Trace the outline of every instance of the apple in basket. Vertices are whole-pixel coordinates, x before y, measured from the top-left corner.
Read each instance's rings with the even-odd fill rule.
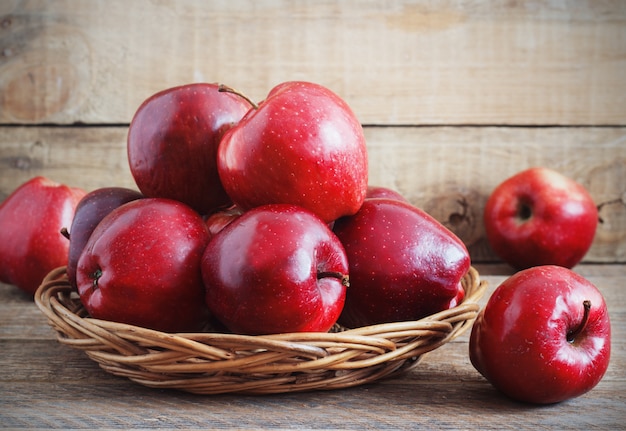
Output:
[[[395,190],[387,187],[370,185],[367,189],[366,199],[377,198],[389,198],[398,200],[408,202],[408,201],[402,194]]]
[[[202,272],[206,290],[206,302],[213,316],[233,332],[252,335],[289,332],[328,331],[336,322],[343,307],[348,281],[348,265],[345,252],[339,240],[322,220],[309,210],[291,204],[269,204],[252,209],[242,214],[212,238],[204,253],[202,260]]]
[[[461,240],[431,216],[411,204],[394,199],[376,198],[365,200],[362,207],[355,215],[337,219],[333,229],[345,248],[349,263],[350,285],[346,295],[345,306],[339,321],[345,326],[354,327],[397,321],[415,320],[457,305],[464,296],[460,282],[470,267],[470,255]]]
[[[201,330],[208,320],[208,311],[204,301],[204,289],[201,276],[200,260],[210,236],[204,221],[198,213],[181,202],[162,198],[143,198],[126,203],[113,210],[98,224],[89,238],[79,259],[77,269],[77,286],[81,301],[90,315],[95,318],[130,324],[168,332],[184,332]]]
[[[76,267],[81,253],[91,234],[99,222],[110,212],[123,204],[144,197],[141,193],[135,190],[122,187],[103,187],[92,191],[86,194],[80,201],[77,206],[69,231],[64,227],[63,232],[69,239],[69,254],[66,272],[71,285],[76,288]]]
[[[604,298],[598,289],[589,281],[567,268],[553,265],[533,267],[519,272],[506,279],[493,293],[475,321],[470,337],[469,348],[470,359],[475,368],[496,388],[511,398],[525,402],[542,404],[555,403],[579,396],[589,391],[597,385],[608,368],[610,353],[610,321]]]
[[[30,294],[34,293],[44,278],[52,269],[68,264],[69,242],[61,233],[61,229],[71,223],[77,204],[86,192],[81,189],[58,183],[41,176],[37,176],[20,185],[0,205],[0,281],[14,285]]]
[[[238,122],[251,107],[245,100],[232,94],[219,92],[217,84],[195,83],[166,89],[151,96],[140,105],[129,126],[127,141],[128,160],[131,172],[140,191],[147,197],[162,197],[178,200],[190,206],[201,214],[209,214],[218,208],[227,206],[231,203],[219,180],[216,164],[217,148],[224,132]]]
[[[264,204],[285,203],[298,205],[312,211],[328,224],[340,216],[354,214],[360,207],[365,197],[367,189],[368,165],[366,143],[361,125],[349,106],[337,95],[323,86],[306,82],[285,82],[273,88],[265,100],[254,106],[241,121],[225,133],[218,150],[218,172],[225,190],[235,203],[245,211]]]
[[[494,189],[486,203],[484,214],[484,221],[487,238],[496,254],[516,269],[524,269],[532,266],[552,264],[571,268],[581,260],[590,248],[594,238],[598,222],[598,210],[587,190],[580,184],[558,172],[545,168],[538,167],[522,171],[506,180]]]
[[[210,215],[206,218],[206,223],[210,232],[211,236],[215,235],[231,222],[241,215],[244,211],[234,205],[226,209],[215,212]]]

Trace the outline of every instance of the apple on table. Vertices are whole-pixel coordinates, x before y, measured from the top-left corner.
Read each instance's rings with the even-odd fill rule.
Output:
[[[611,332],[609,316],[604,298],[600,292],[592,283],[568,268],[554,265],[532,267],[514,274],[497,287],[476,319],[470,336],[469,349],[471,363],[493,386],[511,398],[521,401],[539,404],[555,403],[579,396],[593,389],[600,381],[608,368],[611,344]]]
[[[588,191],[580,184],[558,172],[547,168],[537,167],[521,171],[504,181],[493,190],[486,203],[484,213],[484,223],[488,242],[498,256],[518,270],[540,265],[552,264],[571,268],[580,262],[592,245],[599,219],[597,207]]]
[[[67,265],[69,252],[69,241],[61,233],[62,228],[70,225],[79,202],[86,193],[83,189],[62,184],[41,176],[32,178],[19,186],[0,205],[0,281],[14,285],[30,294],[34,294],[44,278],[51,270]]]

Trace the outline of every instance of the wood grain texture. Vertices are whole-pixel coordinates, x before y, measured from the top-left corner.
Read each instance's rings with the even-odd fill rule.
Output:
[[[0,391],[0,428],[57,429],[249,429],[253,430],[322,429],[332,430],[451,429],[583,430],[596,429],[622,429],[626,404],[626,292],[623,288],[626,272],[623,265],[579,265],[575,270],[597,285],[606,298],[612,323],[612,357],[606,375],[596,388],[581,397],[551,406],[539,407],[513,402],[496,392],[472,367],[467,354],[468,333],[427,355],[416,369],[406,374],[372,384],[347,390],[264,396],[221,395],[217,396],[198,396],[172,391],[152,390],[104,372],[84,354],[56,342],[53,332],[29,297],[20,293],[12,286],[0,285]],[[491,286],[481,301],[483,307],[491,293],[512,271],[504,265],[479,265],[478,269]]]
[[[602,222],[599,226],[594,244],[585,259],[589,262],[626,262],[626,128],[551,128],[499,127],[365,127],[369,156],[370,183],[394,188],[402,193],[414,204],[424,209],[456,233],[468,246],[474,261],[494,260],[495,256],[486,242],[482,219],[484,205],[493,188],[506,178],[527,167],[543,165],[555,169],[583,184],[600,207]],[[89,190],[110,185],[136,188],[127,164],[126,147],[126,127],[5,127],[0,129],[0,201],[23,182],[36,175],[42,175],[54,180]]]
[[[413,203],[428,212],[458,235],[468,246],[473,258],[478,261],[492,260],[493,253],[487,243],[482,221],[485,202],[492,191],[500,182],[522,170],[534,166],[545,166],[556,170],[584,185],[600,207],[601,219],[593,245],[586,257],[587,261],[607,262],[626,261],[626,128],[541,128],[453,127],[425,128],[366,128],[369,148],[371,182],[394,188],[402,193]]]
[[[589,125],[626,125],[626,3],[620,0],[583,1],[532,0],[528,1],[413,1],[393,2],[328,0],[292,2],[287,0],[236,1],[169,0],[151,1],[97,0],[86,2],[71,0],[7,0],[0,7],[0,122],[23,124],[54,123],[128,123],[141,102],[155,92],[171,86],[199,81],[224,82],[260,101],[274,85],[286,80],[307,80],[326,85],[347,100],[363,123],[378,125],[512,124]]]
[[[274,85],[286,80],[307,80],[326,85],[347,101],[364,125],[370,154],[370,183],[395,188],[453,230],[468,244],[474,262],[496,259],[485,241],[481,220],[486,197],[498,183],[527,166],[542,165],[554,168],[586,185],[599,206],[602,222],[586,263],[574,269],[594,282],[607,298],[613,331],[612,359],[606,376],[592,392],[561,404],[539,408],[512,402],[498,394],[472,367],[467,356],[467,334],[426,356],[418,368],[406,375],[350,390],[269,396],[195,396],[179,392],[152,390],[106,373],[82,353],[60,345],[31,298],[11,286],[0,285],[0,428],[5,429],[304,429],[353,430],[376,429],[623,429],[626,417],[626,277],[626,2],[619,0],[530,0],[526,1],[424,0],[389,1],[189,0],[1,0],[0,5],[0,203],[18,185],[38,174],[89,190],[110,185],[135,187],[126,162],[126,128],[139,104],[158,90],[191,82],[224,82],[260,101]],[[508,265],[478,264],[479,271],[490,283],[490,292],[512,272]]]

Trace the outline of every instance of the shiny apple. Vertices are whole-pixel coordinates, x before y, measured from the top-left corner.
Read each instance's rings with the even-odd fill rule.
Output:
[[[484,214],[484,223],[488,242],[498,256],[518,270],[534,266],[551,264],[571,268],[581,261],[591,246],[594,238],[598,222],[598,210],[589,192],[580,184],[556,171],[541,167],[537,167],[522,171],[504,181],[493,190],[486,203]]]
[[[361,124],[345,101],[326,87],[308,82],[285,82],[273,88],[266,99],[250,110],[240,122],[225,133],[218,150],[218,172],[225,190],[235,203],[245,211],[260,205],[282,203],[298,205],[312,211],[328,223],[341,216],[354,214],[361,206],[367,192],[368,165],[366,144]]]
[[[550,265],[534,267],[518,272],[507,279],[493,292],[486,305],[480,312],[472,328],[469,345],[470,360],[476,369],[496,388],[511,398],[529,403],[546,404],[555,403],[579,396],[591,390],[600,382],[609,365],[611,342],[611,332],[609,316],[603,295],[591,282],[569,269],[559,266]]]
[[[335,324],[343,308],[348,280],[348,265],[344,249],[338,239],[321,219],[308,210],[294,205],[284,204],[271,204],[252,208],[234,220],[212,238],[204,253],[202,260],[202,272],[206,290],[206,302],[212,314],[233,332],[247,334],[265,334],[289,332],[327,331]]]
[[[411,204],[394,199],[376,198],[365,200],[361,208],[355,215],[341,218],[335,222],[333,229],[345,248],[349,263],[350,287],[347,292],[345,306],[339,321],[345,326],[353,327],[397,321],[415,320],[457,305],[461,299],[460,281],[470,268],[470,255],[461,240],[431,216]]]
[[[110,212],[123,204],[144,197],[141,193],[135,190],[122,187],[102,187],[94,190],[86,194],[78,203],[69,231],[65,227],[61,230],[69,239],[69,253],[66,273],[67,271],[68,280],[73,287],[76,287],[76,269],[79,257],[92,232],[100,221]]]
[[[37,176],[20,185],[0,205],[0,281],[14,285],[30,294],[34,294],[44,277],[53,269],[68,265],[69,242],[61,233],[61,229],[72,222],[76,207],[86,192],[81,189],[56,182],[41,176]]]
[[[231,201],[221,185],[216,165],[217,148],[224,133],[244,116],[251,106],[245,100],[232,94],[219,92],[217,84],[195,83],[165,89],[151,96],[140,105],[129,126],[127,141],[128,160],[131,172],[140,191],[147,197],[159,197],[179,200],[204,215],[222,207],[230,205]]]
[[[203,219],[194,210],[178,201],[161,198],[143,198],[126,203],[113,210],[103,218],[93,231],[80,256],[77,267],[77,286],[81,301],[90,315],[95,318],[140,326],[167,332],[185,332],[201,330],[208,321],[208,311],[204,302],[204,291],[200,267],[200,259],[209,240],[209,234]]]

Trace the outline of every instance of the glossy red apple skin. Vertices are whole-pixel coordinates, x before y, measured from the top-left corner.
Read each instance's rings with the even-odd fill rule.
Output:
[[[501,392],[514,399],[525,402],[540,404],[555,403],[582,395],[596,386],[604,375],[608,367],[610,356],[610,320],[604,299],[598,289],[589,281],[567,268],[551,265],[534,267],[518,272],[506,280],[494,291],[487,304],[480,312],[472,328],[469,346],[470,359],[475,368]],[[568,341],[568,335],[582,324],[585,300],[590,300],[591,306],[588,321],[582,332],[577,335],[573,341]]]
[[[71,223],[77,204],[86,192],[82,189],[61,184],[41,176],[37,176],[20,185],[0,205],[0,281],[14,285],[30,294],[34,294],[44,277],[52,270],[68,264],[69,242],[61,233],[61,229]]]
[[[292,332],[326,332],[333,326],[340,314],[345,299],[348,265],[343,247],[337,238],[322,220],[308,210],[290,204],[271,204],[252,209],[240,216],[212,238],[203,256],[202,270],[206,291],[206,300],[211,313],[233,332],[253,335]]]
[[[388,198],[402,201],[408,203],[408,201],[402,194],[395,190],[387,187],[370,185],[367,190],[366,199],[379,198]]]
[[[310,210],[328,223],[341,216],[354,214],[363,202],[367,189],[368,162],[366,144],[361,125],[349,106],[337,95],[323,86],[306,82],[286,82],[273,88],[257,109],[253,109],[235,126],[225,133],[218,151],[218,171],[224,188],[236,204],[244,210],[267,204],[284,203],[298,205]]]
[[[201,330],[208,320],[208,311],[204,302],[204,289],[201,276],[200,259],[209,240],[209,234],[203,219],[191,208],[177,201],[160,198],[143,198],[123,204],[106,215],[93,231],[78,261],[77,274],[77,284],[81,301],[90,315],[95,318],[130,324],[167,332],[184,332]]]
[[[591,246],[594,238],[598,222],[598,210],[589,192],[580,184],[554,170],[539,167],[522,171],[506,180],[494,189],[486,203],[484,214],[484,222],[487,238],[495,253],[506,262],[518,270],[541,265],[556,265],[571,268],[581,261]]]
[[[462,283],[459,282],[457,286],[457,291],[456,295],[452,298],[446,308],[449,309],[457,306],[462,303],[462,302],[465,298],[466,293]]]
[[[345,248],[349,263],[350,287],[347,292],[344,310],[338,322],[349,328],[389,322],[415,320],[456,305],[459,298],[459,282],[470,268],[470,255],[461,240],[428,214],[413,205],[392,198],[365,199],[360,210],[353,216],[340,218],[335,223],[333,229]]]
[[[76,269],[79,257],[92,232],[100,221],[110,212],[123,204],[144,197],[141,193],[135,190],[122,187],[103,187],[91,191],[84,196],[77,205],[74,217],[69,230],[69,252],[66,272],[71,285],[76,289]]]
[[[218,84],[194,83],[166,89],[151,96],[141,104],[130,123],[127,141],[128,158],[131,172],[140,191],[147,197],[160,197],[178,200],[190,206],[201,214],[207,214],[218,208],[228,206],[231,202],[220,182],[216,164],[217,148],[224,133],[244,116],[251,106],[243,99],[232,94],[218,91]]]

